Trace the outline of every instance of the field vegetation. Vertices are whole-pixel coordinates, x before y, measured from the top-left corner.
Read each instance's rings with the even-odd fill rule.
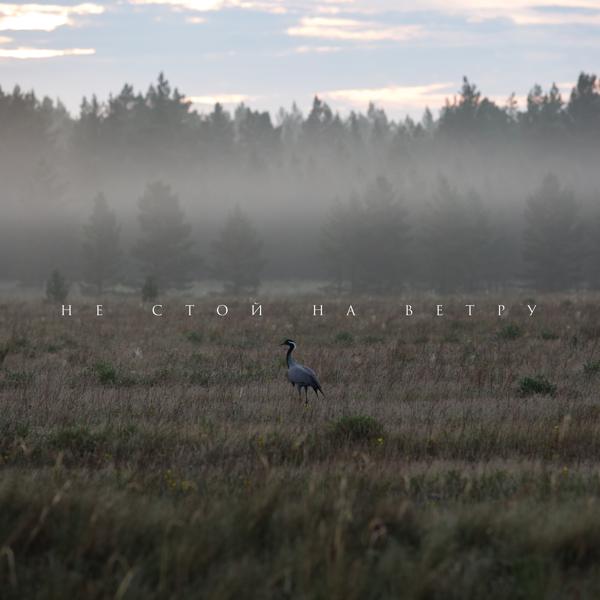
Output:
[[[377,598],[596,598],[600,596],[600,297],[593,295],[536,297],[536,315],[528,318],[529,297],[515,293],[501,319],[489,298],[414,298],[415,316],[403,316],[404,298],[353,300],[358,317],[345,317],[348,300],[325,302],[325,317],[312,317],[313,298],[264,301],[263,317],[250,317],[250,301],[230,300],[228,317],[216,317],[214,300],[196,301],[196,316],[186,317],[182,299],[165,300],[165,317],[151,317],[149,308],[122,300],[106,301],[105,317],[95,318],[95,306],[79,306],[71,318],[61,318],[52,304],[8,302],[0,306],[0,597],[5,598],[315,598],[343,600]],[[297,359],[318,371],[326,396],[305,404],[285,379],[285,349],[277,345],[288,336],[298,341]],[[436,302],[446,303],[446,317],[434,317]],[[468,302],[478,305],[470,319],[462,306]]]

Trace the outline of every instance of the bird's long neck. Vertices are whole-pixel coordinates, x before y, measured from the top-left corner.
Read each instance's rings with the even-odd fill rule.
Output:
[[[288,368],[289,368],[296,363],[292,356],[292,353],[295,348],[294,346],[289,346],[289,348],[287,352],[286,359]]]

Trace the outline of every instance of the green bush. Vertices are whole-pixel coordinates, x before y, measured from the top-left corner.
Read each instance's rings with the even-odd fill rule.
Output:
[[[189,342],[196,344],[201,344],[203,341],[204,337],[202,333],[200,332],[194,331],[190,331],[185,334],[185,336]]]
[[[541,337],[543,340],[552,341],[557,340],[559,339],[559,335],[551,331],[545,330],[541,332]]]
[[[25,387],[31,383],[33,379],[33,373],[25,371],[21,371],[5,370],[4,376],[0,381],[2,387],[11,388],[20,388]]]
[[[382,343],[384,342],[384,338],[382,336],[374,335],[368,335],[363,338],[363,343],[368,345],[373,344],[377,344]]]
[[[514,340],[520,338],[523,334],[522,328],[515,324],[508,324],[502,328],[498,334],[498,338],[505,340]]]
[[[354,341],[354,337],[351,333],[344,331],[338,333],[335,337],[335,342],[339,344],[352,344]]]
[[[532,377],[523,377],[519,383],[519,391],[521,396],[525,397],[535,395],[554,395],[556,391],[556,385],[552,384],[545,377],[539,375]]]
[[[117,384],[118,380],[118,374],[116,369],[114,366],[107,362],[102,361],[95,364],[94,366],[94,370],[99,382],[103,385],[113,385]]]
[[[82,456],[95,453],[98,446],[106,442],[106,434],[102,432],[93,432],[85,427],[66,427],[68,428],[58,430],[51,435],[49,441],[50,447],[59,450],[68,451],[77,456]]]
[[[596,360],[597,361],[589,361],[585,363],[583,368],[584,374],[588,376],[592,376],[600,373],[600,361]]]
[[[367,442],[378,439],[383,437],[384,431],[383,425],[378,421],[372,417],[363,415],[352,415],[342,417],[332,425],[330,434],[333,440],[337,442]]]

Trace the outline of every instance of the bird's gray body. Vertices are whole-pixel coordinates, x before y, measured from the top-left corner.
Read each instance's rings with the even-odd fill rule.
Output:
[[[281,345],[287,345],[289,349],[286,357],[288,369],[287,374],[288,379],[293,386],[298,388],[299,396],[303,388],[305,392],[305,398],[307,398],[307,392],[308,388],[312,388],[316,395],[320,392],[324,395],[316,374],[312,369],[296,362],[292,355],[296,345],[293,340],[287,340]]]

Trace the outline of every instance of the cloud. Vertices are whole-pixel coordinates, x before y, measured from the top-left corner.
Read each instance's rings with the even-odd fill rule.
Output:
[[[345,109],[364,108],[371,102],[394,112],[401,110],[413,113],[421,111],[427,106],[433,109],[443,107],[447,101],[452,102],[459,94],[459,83],[440,82],[423,85],[409,86],[392,85],[378,88],[361,88],[332,90],[318,93],[318,96],[326,100],[337,102]],[[484,97],[501,107],[505,107],[511,94],[488,94],[482,93],[482,98]],[[513,99],[520,110],[527,107],[527,94],[514,94]],[[569,94],[573,83],[562,82],[557,85],[563,96],[563,100]]]
[[[63,49],[46,49],[22,47],[13,49],[0,48],[0,59],[18,59],[22,60],[35,59],[44,59],[69,56],[85,56],[95,54],[95,50],[90,48],[86,49],[81,48]]]
[[[595,25],[600,24],[600,0],[559,0],[555,2],[548,0],[454,0],[450,3],[445,0],[420,0],[418,5],[402,5],[395,0],[352,0],[344,7],[353,11],[375,14],[385,12],[410,12],[416,10],[423,12],[435,12],[448,15],[461,15],[471,22],[480,22],[498,19],[507,19],[520,26],[533,25]]]
[[[17,4],[8,4],[0,3],[0,30],[10,30],[17,31],[21,30],[52,31],[62,26],[75,26],[75,17],[103,14],[105,8],[97,4],[87,3],[75,5]]]
[[[294,48],[293,52],[298,54],[319,53],[330,53],[339,52],[342,48],[338,46],[299,46]]]
[[[356,41],[382,41],[387,40],[404,41],[419,37],[422,33],[422,28],[417,25],[388,26],[376,22],[342,18],[312,17],[305,17],[300,19],[299,25],[287,29],[288,35],[294,36]]]
[[[434,106],[441,106],[457,86],[453,83],[443,83],[439,82],[425,85],[409,86],[392,85],[387,87],[371,88],[342,89],[323,92],[319,95],[328,100],[339,102],[349,107],[364,107],[371,102],[396,109],[400,108],[405,109],[423,108],[427,105]]]
[[[213,106],[217,103],[227,105],[235,105],[256,99],[257,97],[244,94],[232,93],[217,93],[208,95],[189,96],[185,99],[197,105]]]
[[[600,24],[600,2],[593,0],[577,0],[573,2],[569,0],[564,0],[559,4],[551,4],[546,0],[508,0],[504,3],[489,1],[480,3],[474,2],[465,2],[462,8],[467,14],[470,21],[475,22],[501,18],[509,19],[517,25],[525,26],[530,25],[585,25]],[[459,7],[463,3],[459,2]]]
[[[286,12],[283,0],[179,0],[128,0],[130,4],[137,5],[157,5],[168,6],[175,10],[184,10],[198,12],[203,12],[216,11],[231,8],[245,9],[278,14],[282,14]]]
[[[205,12],[219,10],[225,7],[227,3],[225,0],[129,0],[129,3],[135,5],[160,5],[172,7],[176,9],[194,11]]]

